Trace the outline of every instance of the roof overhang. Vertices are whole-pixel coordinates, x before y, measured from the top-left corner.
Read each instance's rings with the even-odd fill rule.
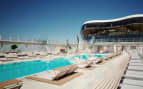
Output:
[[[133,18],[138,17],[143,17],[143,14],[134,14],[136,15],[132,15],[120,18],[107,20],[93,20],[84,22],[83,24],[95,23],[99,23],[112,22],[120,21]]]

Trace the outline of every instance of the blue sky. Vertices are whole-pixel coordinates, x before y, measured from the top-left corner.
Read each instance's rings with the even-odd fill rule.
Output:
[[[17,37],[25,39],[33,39],[31,38],[38,39],[45,39],[58,41],[63,42],[67,39],[71,41],[69,42],[73,42],[76,40],[76,36],[79,35],[80,37],[80,30],[83,23],[84,22],[89,20],[110,19],[121,17],[133,14],[142,14],[143,12],[143,0],[0,0],[0,34],[4,36],[5,37],[13,37],[13,39]]]

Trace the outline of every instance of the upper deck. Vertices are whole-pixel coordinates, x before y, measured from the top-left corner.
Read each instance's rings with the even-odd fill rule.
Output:
[[[110,39],[114,39],[117,41],[115,42],[120,41],[128,41],[124,39],[135,39],[135,41],[142,41],[141,39],[143,35],[143,14],[139,14],[137,15],[133,15],[120,18],[109,20],[94,20],[85,22],[82,26],[81,33],[81,34],[83,38],[83,39],[87,40],[96,39],[106,39],[105,41],[109,42],[113,40],[108,40]],[[124,40],[119,40],[119,39],[123,39]]]

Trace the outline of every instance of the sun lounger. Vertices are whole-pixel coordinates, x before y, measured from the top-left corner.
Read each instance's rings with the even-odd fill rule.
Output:
[[[84,68],[89,67],[93,64],[93,62],[89,60],[86,60],[80,59],[76,57],[77,58],[75,58],[71,60],[70,61],[75,64],[80,68]]]
[[[5,58],[5,56],[4,55],[0,55],[0,58]]]
[[[6,60],[5,55],[0,54],[0,61]]]
[[[112,53],[111,55],[105,56],[100,59],[107,60],[112,59],[114,56]]]
[[[80,68],[84,68],[89,67],[89,65],[85,63],[81,64],[79,64],[78,67]]]
[[[88,59],[89,60],[93,61],[97,59],[98,58],[93,56]]]
[[[14,59],[10,59],[4,58],[0,58],[0,62],[9,62],[14,61]]]
[[[111,59],[121,54],[119,53],[114,53],[116,54],[112,54],[108,56],[102,57],[103,60],[106,60]]]
[[[27,53],[21,52],[23,53],[19,53],[17,54],[18,58],[23,59],[28,59],[29,57],[28,58],[28,53]]]
[[[18,57],[16,53],[10,53],[6,55],[6,58],[17,58]]]
[[[20,56],[17,58],[24,59],[29,59],[29,57],[27,56]]]
[[[79,72],[75,72],[71,74],[63,77],[57,80],[50,80],[44,77],[34,76],[30,76],[25,78],[30,79],[37,81],[46,83],[58,85],[58,86],[61,85],[65,84],[65,83],[70,81],[75,78],[78,77],[84,73]]]
[[[27,56],[29,56],[25,53],[18,53],[17,55],[20,57]]]
[[[5,56],[8,54],[0,54],[0,60],[1,64],[3,62],[15,61],[12,59],[7,59],[10,57]]]
[[[97,64],[100,63],[104,60],[104,58],[92,57],[88,60],[93,61],[93,63]]]
[[[119,53],[115,53],[114,56],[115,57],[119,55]]]
[[[0,54],[0,58],[5,58],[6,56],[5,55],[7,54],[1,53]]]
[[[37,54],[33,52],[29,52],[27,53],[28,57],[36,57],[37,55]]]
[[[92,61],[84,61],[86,62],[82,62],[78,64],[79,69],[80,68],[84,68],[91,67],[93,63]]]
[[[70,65],[68,66],[69,70],[68,69],[67,74],[72,74],[70,73],[76,72],[74,71],[78,68],[77,65]]]
[[[65,75],[68,70],[69,69],[62,69],[60,70],[53,70],[47,71],[47,79],[51,80],[55,80]]]
[[[47,52],[39,52],[40,56],[47,56]]]
[[[14,80],[3,81],[5,82],[0,82],[0,89],[20,89],[22,87],[23,83],[21,80],[13,79]]]
[[[41,51],[37,51],[39,52],[34,52],[35,55],[46,56],[47,54],[47,52]]]
[[[92,62],[96,63],[95,64],[101,63],[103,60],[104,59],[98,58]]]
[[[43,72],[32,76],[36,76],[42,78],[43,78],[43,77],[49,80],[56,80],[64,76],[72,73],[75,72],[76,68],[77,70],[77,66],[73,64],[73,65],[66,66],[64,67],[58,68],[44,72]]]
[[[108,60],[110,58],[107,56],[101,58],[104,60]]]
[[[108,60],[113,58],[114,56],[114,54],[111,54],[102,58],[105,60]]]

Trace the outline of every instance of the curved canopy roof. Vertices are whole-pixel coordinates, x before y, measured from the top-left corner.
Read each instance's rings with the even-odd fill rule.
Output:
[[[143,18],[143,14],[135,14],[137,15],[132,15],[120,18],[107,20],[95,20],[87,21],[83,24],[97,23],[101,23],[110,22],[115,22],[125,20],[134,18],[141,17]]]
[[[139,34],[143,34],[143,14],[135,14],[137,15],[132,15],[120,18],[108,20],[93,20],[85,22],[82,26],[81,33],[82,37],[84,38],[93,37],[93,36],[97,38],[97,36],[116,36],[123,35],[134,34],[138,35]]]

